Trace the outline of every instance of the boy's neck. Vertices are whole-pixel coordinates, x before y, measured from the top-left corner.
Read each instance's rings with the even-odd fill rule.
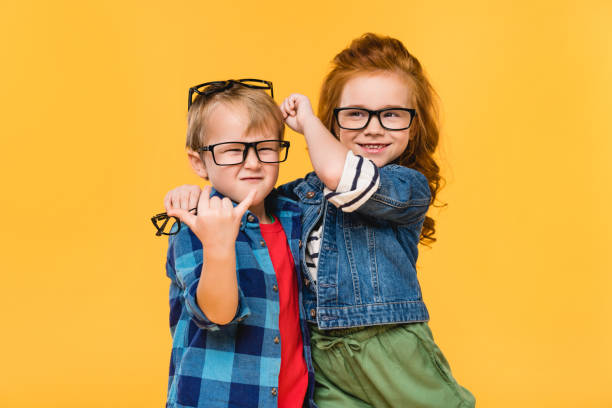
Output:
[[[270,224],[274,222],[273,218],[271,217],[267,214],[264,202],[262,202],[256,205],[252,205],[249,209],[259,220],[260,224]]]

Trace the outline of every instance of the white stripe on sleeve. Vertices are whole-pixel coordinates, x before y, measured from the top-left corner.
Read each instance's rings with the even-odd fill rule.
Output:
[[[324,195],[329,201],[344,212],[352,212],[356,210],[370,198],[378,188],[379,184],[379,178],[378,169],[372,161],[356,155],[348,150],[342,175],[338,185],[335,191],[324,187]]]

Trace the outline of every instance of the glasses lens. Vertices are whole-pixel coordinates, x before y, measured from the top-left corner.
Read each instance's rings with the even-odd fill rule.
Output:
[[[339,126],[346,129],[360,129],[364,127],[368,121],[369,115],[368,111],[360,109],[355,108],[353,109],[344,109],[339,111],[337,117]]]
[[[409,127],[411,122],[412,116],[410,112],[405,110],[395,109],[383,110],[385,111],[380,112],[380,119],[383,126],[388,129],[404,129]]]
[[[282,141],[265,141],[257,143],[257,153],[260,161],[267,163],[276,163],[282,161],[286,158],[287,152],[287,146],[283,145]]]
[[[223,143],[215,146],[213,153],[215,160],[218,165],[227,165],[238,164],[242,162],[244,157],[244,153],[245,145],[238,143]]]

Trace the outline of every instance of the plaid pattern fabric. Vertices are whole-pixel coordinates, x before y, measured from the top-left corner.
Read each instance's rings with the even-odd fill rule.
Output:
[[[243,218],[236,243],[237,272],[239,287],[239,306],[234,320],[227,325],[219,326],[209,321],[198,306],[196,300],[196,290],[202,268],[202,246],[200,241],[186,226],[176,235],[170,236],[166,270],[171,281],[170,290],[170,326],[173,342],[169,376],[167,407],[177,408],[188,407],[277,407],[278,377],[280,369],[281,343],[275,341],[275,337],[280,338],[279,325],[279,295],[272,287],[277,284],[276,276],[255,216],[248,211]],[[266,202],[266,208],[279,219],[285,231],[298,271],[301,225],[299,208],[290,200],[278,197],[273,192]],[[304,351],[309,373],[307,403],[313,407],[314,374],[311,361],[308,331],[300,298],[300,320],[304,345]],[[301,280],[298,276],[299,290],[301,294]]]

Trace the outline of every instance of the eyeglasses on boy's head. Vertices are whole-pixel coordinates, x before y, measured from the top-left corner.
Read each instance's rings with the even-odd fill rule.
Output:
[[[206,82],[189,88],[188,103],[188,111],[199,95],[204,96],[209,96],[213,94],[227,90],[236,85],[244,86],[245,87],[255,89],[269,90],[272,98],[274,97],[273,90],[273,85],[271,81],[269,81],[258,79],[240,79],[236,80],[230,79],[230,80]]]

